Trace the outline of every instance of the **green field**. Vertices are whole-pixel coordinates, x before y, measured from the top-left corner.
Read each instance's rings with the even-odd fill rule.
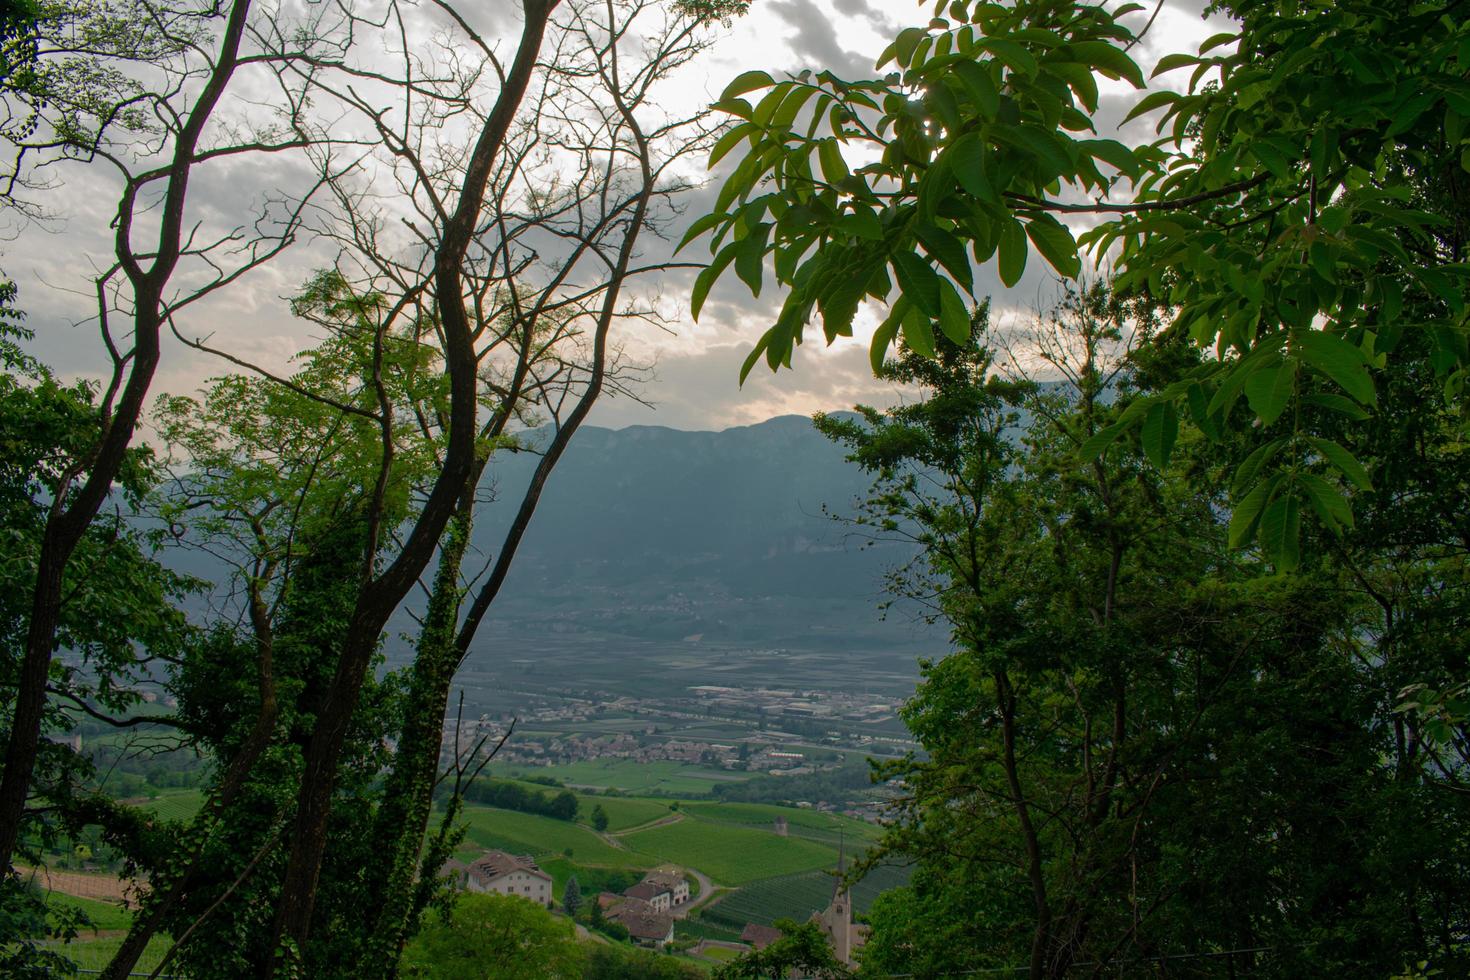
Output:
[[[622,797],[578,794],[578,799],[581,807],[579,821],[590,824],[593,806],[601,805],[608,816],[608,832],[617,832],[646,824],[670,815],[670,801],[635,797]]]
[[[75,963],[78,969],[92,973],[99,972],[109,963],[122,941],[123,936],[110,936],[92,939],[79,939],[68,944],[48,943],[46,947],[58,952]],[[134,975],[146,975],[154,970],[172,945],[172,939],[162,936],[153,936],[136,965]]]
[[[199,810],[203,802],[203,793],[197,789],[163,791],[157,798],[142,804],[143,808],[151,811],[164,819],[175,820],[186,820],[192,818]]]
[[[803,922],[814,912],[825,908],[831,899],[835,883],[834,876],[823,870],[770,878],[749,884],[720,899],[700,913],[712,922],[740,929],[749,921],[768,925],[778,918],[792,918]],[[908,869],[892,866],[882,866],[873,870],[851,889],[854,908],[860,913],[866,912],[880,892],[906,884],[910,873]]]
[[[811,810],[752,803],[717,803],[694,801],[681,805],[684,811],[706,821],[771,829],[777,816],[786,818],[790,834],[835,844],[844,838],[849,841],[872,841],[881,836],[881,828],[873,824],[840,815]]]
[[[91,930],[125,930],[131,925],[132,915],[118,903],[109,902],[71,896],[53,890],[47,895],[46,902],[48,907],[58,909],[79,909],[87,915],[91,923]]]
[[[563,856],[568,849],[574,862],[582,864],[621,867],[646,867],[652,864],[644,856],[610,846],[595,833],[577,824],[538,815],[471,805],[465,808],[464,817],[469,826],[466,842],[470,847],[461,850],[475,851],[492,848],[539,857]]]
[[[659,860],[699,869],[718,883],[737,885],[772,876],[825,867],[836,867],[837,849],[815,842],[791,837],[783,838],[765,831],[730,825],[715,824],[696,819],[685,819],[680,822],[630,834],[623,838],[629,847]]]
[[[743,775],[695,764],[666,761],[641,762],[617,757],[582,761],[555,766],[508,770],[505,774],[512,777],[530,775],[547,776],[572,785],[615,788],[625,792],[672,797],[708,795],[715,784],[748,778]]]

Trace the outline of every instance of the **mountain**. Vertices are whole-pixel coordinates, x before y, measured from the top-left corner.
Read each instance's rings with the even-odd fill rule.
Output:
[[[878,616],[884,571],[907,561],[912,551],[892,542],[871,543],[837,517],[853,514],[870,480],[802,416],[787,416],[716,432],[689,432],[654,426],[580,429],[549,481],[494,613],[499,621],[528,628],[586,629],[661,640],[699,635],[704,641],[819,647],[856,643],[933,648],[933,637],[903,616],[886,625]],[[474,541],[486,552],[499,540],[538,457],[526,453],[509,455],[495,471],[498,499],[484,509]]]

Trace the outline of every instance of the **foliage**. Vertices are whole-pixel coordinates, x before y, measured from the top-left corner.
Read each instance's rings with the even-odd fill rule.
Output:
[[[606,811],[600,802],[593,807],[590,818],[593,828],[599,832],[605,832],[609,825],[609,819]]]
[[[836,866],[836,848],[797,838],[782,838],[766,831],[710,824],[695,818],[687,817],[676,822],[628,834],[621,838],[627,846],[640,853],[684,866],[699,868],[717,882],[735,885],[787,872]]]
[[[586,959],[582,980],[699,980],[706,974],[693,965],[650,951],[600,943],[590,943],[585,946]]]
[[[1378,402],[1374,379],[1408,332],[1428,341],[1406,355],[1426,359],[1451,398],[1461,391],[1466,370],[1464,216],[1448,199],[1425,200],[1415,183],[1430,177],[1459,187],[1470,168],[1470,22],[1453,0],[1429,0],[1389,16],[1375,0],[1321,3],[1221,0],[1211,8],[1232,18],[1234,29],[1159,60],[1154,75],[1191,70],[1185,91],[1148,91],[1127,115],[1157,120],[1158,141],[1132,147],[1095,135],[1099,75],[1145,89],[1126,18],[1142,6],[1023,0],[1006,3],[938,2],[930,24],[901,31],[878,60],[887,76],[850,81],[809,70],[779,81],[764,71],[748,71],[730,82],[717,105],[733,122],[710,156],[710,166],[743,147],[711,211],[691,224],[685,242],[710,231],[713,260],[697,281],[692,302],[696,316],[714,281],[731,268],[758,295],[769,256],[776,283],[789,289],[779,315],[745,364],[787,365],[808,321],[819,317],[827,341],[849,334],[860,301],[885,301],[888,311],[872,341],[874,367],[897,339],[921,354],[933,354],[936,336],[965,341],[967,300],[976,299],[972,264],[995,261],[1004,284],[1017,284],[1033,247],[1061,277],[1079,275],[1079,246],[1116,265],[1118,289],[1150,296],[1173,311],[1171,332],[1214,354],[1146,397],[1080,450],[1089,459],[1141,425],[1159,460],[1167,459],[1182,416],[1213,439],[1259,422],[1262,453],[1236,465],[1234,545],[1256,541],[1285,570],[1299,561],[1299,528],[1304,512],[1333,532],[1352,522],[1346,491],[1371,487],[1371,473],[1346,448],[1301,418],[1308,406],[1359,419]],[[1058,218],[1072,214],[1100,217],[1080,238]],[[1424,320],[1405,311],[1406,297],[1432,309]]]
[[[577,877],[573,875],[568,880],[563,892],[563,906],[568,916],[575,917],[583,903],[583,899]]]
[[[1451,956],[1445,944],[1416,925],[1426,915],[1464,921],[1462,825],[1470,813],[1457,795],[1410,778],[1394,763],[1382,707],[1395,689],[1378,668],[1384,651],[1364,636],[1358,603],[1333,566],[1313,559],[1310,575],[1270,577],[1229,549],[1217,479],[1243,445],[1190,439],[1161,470],[1143,441],[1120,440],[1114,452],[1080,465],[1076,448],[1125,414],[1139,390],[1189,368],[1189,350],[1143,341],[1134,353],[1123,348],[1118,312],[1104,289],[1072,295],[1032,339],[1069,382],[1045,389],[993,378],[981,308],[966,346],[940,339],[933,357],[904,348],[882,375],[919,386],[926,397],[886,412],[865,409],[863,423],[818,419],[877,480],[858,520],[876,533],[907,536],[924,546],[920,563],[895,575],[894,589],[925,601],[951,627],[955,653],[923,665],[924,680],[903,718],[926,752],[884,767],[903,787],[881,852],[917,861],[913,883],[875,902],[865,968],[930,976],[1025,966],[1032,977],[1063,976],[1078,962],[1124,965],[1160,957],[1230,970],[1246,948],[1253,971],[1264,976],[1390,971],[1416,950]],[[1411,841],[1394,829],[1407,821],[1428,829]],[[1410,868],[1431,866],[1439,876],[1432,885]]]
[[[427,980],[459,980],[466,977],[487,980],[569,980],[582,977],[583,952],[575,940],[570,922],[560,920],[536,904],[517,897],[494,894],[465,893],[459,897],[450,916],[432,913],[420,934],[409,944],[402,961],[402,975]]]
[[[566,789],[555,794],[531,790],[517,782],[491,779],[482,779],[476,781],[464,791],[465,801],[497,808],[547,816],[560,820],[572,821],[576,819],[580,805],[576,795]]]
[[[792,975],[829,980],[840,980],[854,975],[836,957],[818,923],[811,921],[799,924],[791,919],[780,919],[775,924],[782,936],[761,950],[754,950],[716,968],[711,975],[718,980],[731,980],[771,978],[777,980]]]

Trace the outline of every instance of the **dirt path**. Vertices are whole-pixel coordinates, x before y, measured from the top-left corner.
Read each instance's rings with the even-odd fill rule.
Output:
[[[692,868],[684,868],[686,872],[695,878],[699,886],[699,895],[685,907],[686,915],[706,904],[716,896],[716,889],[711,880],[701,872]],[[723,892],[724,888],[718,891]]]
[[[605,836],[621,837],[648,830],[681,822],[685,819],[685,814],[675,812],[652,821],[619,831],[609,833]],[[613,846],[624,846],[619,843]]]
[[[22,876],[35,878],[42,887],[76,897],[127,903],[131,906],[130,897],[135,888],[134,882],[113,876],[26,867],[17,865],[15,869]]]

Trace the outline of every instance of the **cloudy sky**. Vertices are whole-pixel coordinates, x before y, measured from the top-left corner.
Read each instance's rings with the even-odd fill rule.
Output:
[[[602,425],[654,424],[687,429],[715,429],[758,421],[776,415],[891,402],[895,396],[871,379],[866,341],[881,312],[864,308],[854,338],[823,348],[819,330],[797,354],[795,370],[773,375],[758,367],[742,389],[738,384],[739,365],[781,301],[769,289],[757,301],[732,277],[714,290],[698,325],[686,315],[690,275],[670,275],[659,286],[664,310],[684,313],[669,331],[631,330],[621,340],[637,359],[656,364],[655,375],[640,391],[652,408],[627,399],[607,400],[592,419]],[[98,376],[107,363],[92,315],[91,279],[111,260],[109,223],[116,198],[110,175],[98,165],[75,165],[46,174],[53,187],[43,198],[51,213],[44,222],[21,222],[12,217],[0,229],[0,267],[18,282],[38,356],[66,375]],[[750,14],[734,23],[681,81],[675,98],[712,100],[731,77],[754,67],[779,72],[830,69],[848,79],[870,75],[875,57],[901,27],[927,22],[934,6],[903,0],[754,0]],[[191,309],[182,328],[187,335],[209,336],[236,355],[279,371],[313,337],[308,327],[290,317],[284,300],[327,253],[308,241],[211,302]],[[190,189],[195,215],[207,221],[228,215],[244,199],[268,195],[287,175],[256,161],[248,165],[205,168]],[[1223,25],[1202,20],[1199,0],[1167,0],[1144,42],[1132,52],[1147,74],[1156,59],[1171,51],[1190,50]],[[990,292],[999,317],[1019,316],[1046,304],[1056,289],[1039,260],[1033,260],[1024,279],[1013,290],[1002,287],[991,270],[979,270],[979,292]],[[229,369],[218,360],[170,341],[154,390],[189,393],[205,378]],[[1103,81],[1104,102],[1099,122],[1119,119],[1136,97],[1128,85]],[[713,196],[708,187],[692,196],[690,215]],[[1153,10],[1129,17],[1138,30]]]

